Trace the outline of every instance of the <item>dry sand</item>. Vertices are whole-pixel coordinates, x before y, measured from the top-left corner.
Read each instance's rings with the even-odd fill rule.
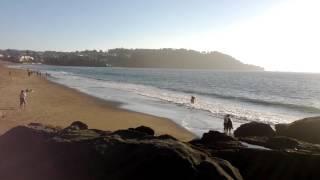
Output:
[[[185,141],[190,140],[195,137],[192,133],[177,125],[173,122],[167,119],[121,109],[117,107],[118,103],[104,101],[87,95],[77,91],[51,82],[43,78],[38,77],[34,75],[30,77],[27,76],[27,72],[23,70],[11,69],[4,67],[2,62],[0,62],[0,133],[3,133],[15,126],[26,124],[33,122],[46,124],[54,126],[66,127],[73,121],[79,120],[87,124],[91,128],[106,130],[110,130],[125,129],[131,127],[136,127],[143,125],[153,128],[157,134],[169,134],[181,140]],[[34,92],[28,93],[27,100],[27,106],[25,110],[19,109],[19,94],[21,90],[29,88]],[[11,70],[11,77],[8,75]]]

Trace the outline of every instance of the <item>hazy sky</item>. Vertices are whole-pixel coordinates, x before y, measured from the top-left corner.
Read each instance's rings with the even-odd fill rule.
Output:
[[[60,50],[65,51],[91,49],[100,49],[105,50],[118,47],[131,48],[184,48],[205,51],[220,51],[233,56],[243,62],[263,66],[268,70],[320,72],[320,56],[319,52],[320,42],[320,1],[316,0],[111,0],[6,0],[0,0],[0,49],[10,48],[38,50]]]

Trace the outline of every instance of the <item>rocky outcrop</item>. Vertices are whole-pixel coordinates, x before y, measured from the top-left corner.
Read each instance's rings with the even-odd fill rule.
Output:
[[[305,141],[307,142],[320,144],[320,135],[319,131],[320,127],[320,117],[315,117],[311,118],[308,118],[296,121],[292,123],[288,124],[278,124],[275,126],[277,135],[286,136],[294,138]]]
[[[266,143],[267,145],[267,147],[274,149],[294,149],[298,147],[299,146],[299,142],[296,140],[291,138],[285,137],[281,137],[281,136],[279,137],[272,137],[268,139]]]
[[[276,124],[275,126],[276,134],[279,135],[283,134],[285,132],[289,125],[284,123],[279,123],[281,124]]]
[[[191,141],[190,143],[197,148],[210,154],[214,157],[218,157],[229,161],[233,165],[237,167],[244,179],[271,179],[275,180],[279,179],[319,179],[320,174],[316,166],[320,165],[320,146],[315,145],[299,141],[291,138],[274,136],[270,137],[262,136],[244,137],[238,138],[240,139],[230,137],[218,132],[211,131],[205,134],[201,139]],[[248,146],[241,142],[248,142]],[[234,145],[236,144],[243,144],[241,145]]]
[[[155,134],[154,130],[148,127],[144,126],[140,126],[136,128],[133,129],[136,131],[138,131],[146,134],[149,135],[153,136]]]
[[[68,128],[62,129],[44,126],[40,124],[33,123],[28,126],[19,126],[12,129],[0,137],[0,179],[49,180],[62,179],[75,179],[79,180],[96,179],[110,179],[114,180],[143,179],[157,180],[168,179],[200,180],[223,179],[271,179],[275,180],[286,179],[320,179],[320,173],[318,169],[320,165],[320,146],[284,136],[250,136],[235,138],[216,131],[210,131],[204,134],[202,138],[191,141],[187,143],[179,141],[169,135],[154,136],[153,130],[147,127],[133,128],[113,132],[84,128]],[[81,123],[75,123],[83,127]]]
[[[275,131],[272,129],[270,125],[262,123],[256,122],[251,122],[249,123],[243,124],[238,128],[234,131],[234,136],[239,137],[257,136],[263,136],[270,137],[275,135]]]
[[[319,179],[320,175],[318,168],[320,164],[320,156],[317,154],[313,154],[303,153],[292,151],[267,150],[247,148],[245,149],[228,149],[217,151],[211,151],[212,156],[215,156],[229,161],[232,165],[236,166],[239,170],[244,179],[275,180],[280,180],[287,179],[293,180],[297,179],[301,180],[306,179]]]
[[[182,179],[190,180],[197,179],[201,180],[222,179],[243,179],[238,170],[227,161],[220,158],[211,156],[205,151],[201,151],[190,144],[178,141],[167,135],[159,137],[153,136],[149,128],[142,128],[118,131],[111,133],[88,129],[81,123],[76,123],[78,128],[71,128],[53,131],[45,127],[41,128],[39,124],[27,127],[21,126],[12,129],[0,137],[0,179],[27,179],[37,180],[75,179],[79,180],[92,179],[109,179],[116,180],[139,179],[157,180],[170,179]]]
[[[208,133],[204,133],[201,139],[197,139],[190,141],[190,143],[197,146],[201,146],[206,148],[215,149],[222,149],[235,148],[244,147],[239,141],[232,137],[225,134],[226,133],[221,133],[217,131],[209,131]]]
[[[80,121],[77,121],[73,122],[70,126],[65,129],[69,130],[83,130],[88,129],[88,126],[84,123]]]
[[[292,138],[280,136],[268,137],[260,137],[254,136],[256,137],[243,137],[239,138],[239,140],[250,144],[261,146],[272,149],[279,150],[293,149],[294,150],[303,149],[303,147],[301,147],[301,143],[297,140]],[[305,148],[304,150],[306,150]]]
[[[244,179],[271,179],[275,180],[279,179],[320,179],[320,173],[317,167],[320,163],[320,145],[313,144],[297,140],[293,138],[282,136],[275,136],[274,131],[270,131],[271,127],[263,124],[262,126],[265,130],[261,128],[254,123],[250,123],[250,125],[243,125],[244,128],[240,131],[250,131],[250,133],[243,133],[243,137],[235,138],[226,136],[222,133],[212,131],[208,133],[205,133],[201,139],[191,141],[190,143],[197,148],[210,154],[214,157],[218,157],[226,160],[239,169],[240,172]],[[254,131],[256,130],[263,131],[263,133]]]

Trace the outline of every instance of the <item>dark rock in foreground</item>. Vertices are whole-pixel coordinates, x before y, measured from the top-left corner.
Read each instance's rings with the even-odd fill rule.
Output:
[[[243,124],[238,128],[234,131],[234,136],[239,137],[257,136],[263,136],[270,137],[274,135],[275,135],[275,131],[272,129],[270,125],[263,123],[255,122],[251,122],[249,123]]]
[[[138,127],[133,129],[133,130],[138,131],[144,133],[148,135],[154,136],[155,134],[154,130],[148,127],[144,126],[140,126]]]
[[[152,135],[150,129],[144,128],[117,131],[113,133],[87,129],[83,124],[78,122],[76,128],[70,128],[62,130],[52,131],[37,125],[28,127],[20,126],[12,129],[0,137],[0,179],[29,180],[54,180],[75,179],[79,180],[92,179],[107,179],[116,180],[139,179],[153,180],[156,179],[175,179],[190,180],[197,179],[201,180],[222,179],[242,179],[239,171],[228,162],[222,159],[210,156],[204,151],[197,150],[187,143],[180,142],[169,136],[163,136],[159,138]]]
[[[229,137],[222,133],[211,131],[204,134],[201,139],[191,141],[190,143],[198,149],[202,151],[207,152],[212,156],[221,158],[229,161],[233,165],[238,168],[244,179],[274,180],[293,179],[320,179],[320,173],[318,169],[320,165],[320,146],[296,140],[292,138],[275,136],[270,137],[264,136],[256,136],[236,138]],[[250,143],[250,146],[246,146],[243,142]],[[253,145],[259,145],[253,149]]]
[[[316,180],[320,178],[319,165],[320,167],[320,156],[311,154],[287,151],[269,150],[250,149],[229,149],[217,151],[212,151],[212,155],[229,161],[233,165],[238,168],[244,179],[261,180],[296,180],[294,179],[303,180],[307,179],[309,180],[313,179]]]
[[[278,136],[279,137],[272,137],[268,139],[266,143],[269,145],[267,146],[273,149],[294,149],[298,147],[299,146],[299,142],[296,140],[291,138]]]
[[[275,180],[292,179],[320,179],[320,173],[318,169],[320,165],[320,148],[319,146],[298,141],[290,138],[282,137],[246,137],[239,139],[242,141],[249,138],[252,140],[247,142],[254,144],[270,148],[269,149],[261,147],[262,148],[251,148],[243,146],[238,146],[230,145],[230,141],[234,143],[236,140],[231,141],[223,137],[224,140],[220,140],[218,146],[207,146],[205,142],[197,141],[197,143],[191,142],[195,146],[202,150],[210,153],[214,157],[218,157],[227,160],[234,166],[238,168],[244,179]]]
[[[201,139],[198,139],[190,141],[190,143],[196,146],[199,146],[212,149],[218,149],[235,148],[239,148],[244,147],[239,141],[232,137],[225,134],[226,133],[222,133],[215,131],[209,131],[208,133],[204,133]]]
[[[294,138],[305,141],[307,142],[320,144],[320,117],[315,117],[313,118],[308,118],[296,121],[292,123],[288,124],[278,124],[275,126],[277,134],[282,136],[286,136]]]
[[[19,126],[12,129],[0,137],[0,179],[29,180],[56,180],[75,179],[79,180],[96,179],[126,180],[130,179],[155,180],[171,179],[192,180],[231,179],[257,179],[261,180],[268,179],[276,180],[289,179],[320,179],[320,145],[312,144],[288,137],[282,136],[270,136],[273,133],[263,133],[268,136],[250,136],[235,138],[216,131],[210,131],[204,134],[202,138],[186,143],[179,141],[169,135],[155,136],[153,130],[147,127],[131,128],[127,130],[120,130],[113,132],[104,131],[93,129],[88,129],[81,122],[77,122],[73,128],[57,129],[33,123],[29,127]],[[258,145],[255,149],[252,145]]]
[[[88,129],[88,126],[84,123],[80,121],[76,121],[74,122],[68,127],[65,129],[76,130],[83,130]]]

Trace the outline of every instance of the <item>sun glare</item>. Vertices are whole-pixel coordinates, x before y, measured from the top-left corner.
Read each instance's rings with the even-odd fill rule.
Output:
[[[210,38],[203,39],[204,44],[201,45],[208,47],[216,45],[214,48],[230,54],[245,62],[263,66],[267,70],[276,71],[280,70],[285,71],[314,72],[320,72],[319,68],[320,62],[320,56],[318,51],[320,39],[320,25],[319,21],[320,13],[319,9],[320,5],[320,1],[312,0],[298,0],[296,1],[288,1],[278,4],[261,15],[250,19],[244,22],[233,24],[223,31],[217,32],[213,30],[205,36]]]

